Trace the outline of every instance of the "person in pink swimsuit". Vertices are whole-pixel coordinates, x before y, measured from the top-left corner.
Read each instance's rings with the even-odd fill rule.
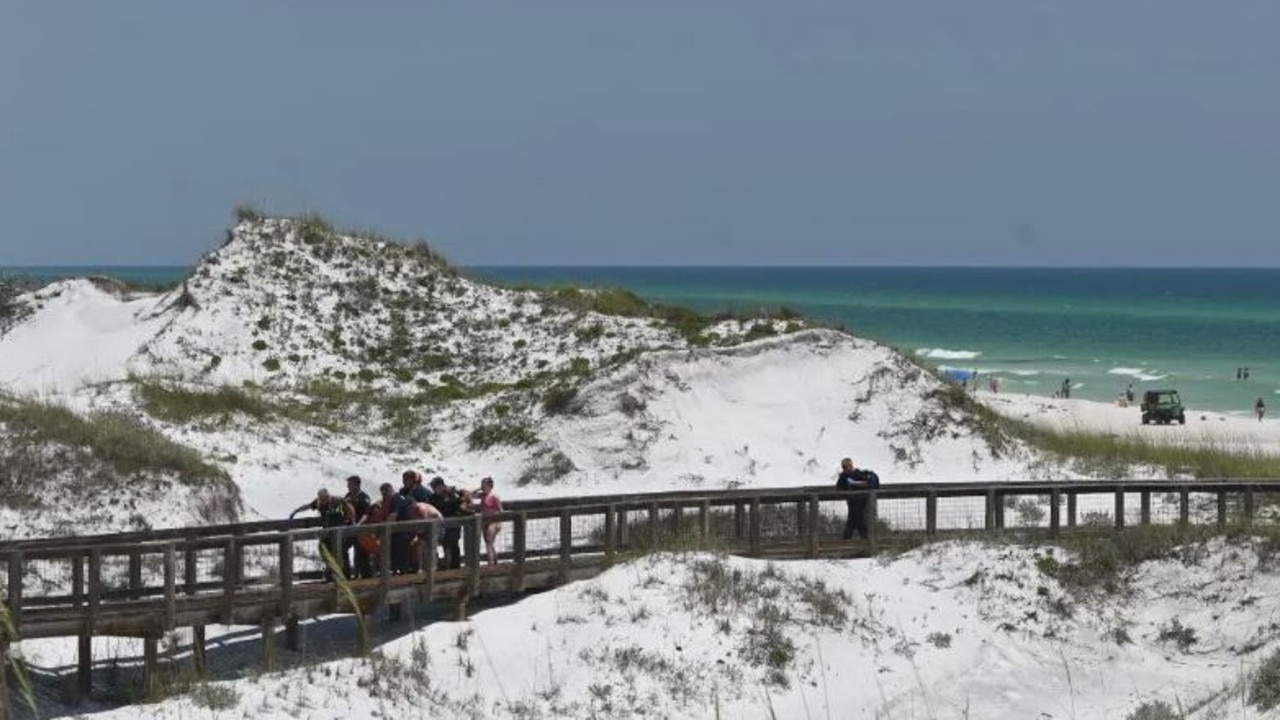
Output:
[[[481,482],[481,488],[474,493],[474,497],[479,499],[479,511],[482,516],[498,514],[503,511],[501,501],[494,491],[494,482],[491,477],[484,477]],[[488,563],[492,565],[497,563],[495,545],[496,536],[501,527],[501,522],[495,519],[486,519],[481,522]]]

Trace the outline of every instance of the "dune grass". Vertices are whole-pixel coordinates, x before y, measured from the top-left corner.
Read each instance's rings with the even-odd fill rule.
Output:
[[[174,442],[123,413],[113,412],[94,413],[83,417],[62,406],[46,403],[0,396],[0,420],[7,432],[7,444],[15,448],[21,445],[54,443],[89,452],[97,459],[111,466],[121,475],[130,475],[141,472],[171,472],[187,483],[227,480],[225,472],[205,461],[202,455],[193,449]]]

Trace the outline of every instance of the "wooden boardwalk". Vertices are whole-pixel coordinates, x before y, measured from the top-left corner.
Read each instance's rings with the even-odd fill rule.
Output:
[[[883,548],[980,533],[1015,532],[1046,539],[1083,528],[1117,530],[1145,524],[1245,525],[1273,521],[1271,510],[1280,498],[1280,481],[1148,481],[918,485],[891,485],[858,494],[812,487],[619,495],[509,502],[501,520],[499,563],[484,564],[479,516],[324,530],[313,520],[263,522],[0,543],[0,578],[16,636],[0,633],[0,652],[20,638],[79,637],[77,685],[83,698],[91,689],[93,637],[123,636],[144,638],[144,692],[156,689],[159,638],[175,628],[192,628],[195,671],[204,672],[204,626],[212,624],[261,626],[264,664],[270,669],[276,627],[284,625],[286,645],[297,643],[299,620],[357,610],[368,615],[383,608],[396,621],[405,602],[449,602],[462,619],[469,599],[487,594],[538,591],[596,575],[624,556],[653,550],[702,548],[755,557],[809,558],[869,555]],[[349,536],[372,532],[389,548],[394,532],[421,533],[419,573],[391,574],[388,553],[381,554],[375,577],[350,581],[345,589],[325,579],[318,556],[321,541],[340,553]],[[438,539],[445,526],[461,529],[464,565],[445,571],[425,559],[436,557]],[[865,494],[870,535],[865,541],[840,539],[848,498]],[[8,688],[0,685],[0,720],[8,717]],[[363,639],[353,639],[353,651],[362,647]]]

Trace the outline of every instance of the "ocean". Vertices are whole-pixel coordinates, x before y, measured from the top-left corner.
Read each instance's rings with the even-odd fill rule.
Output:
[[[510,284],[579,285],[628,288],[650,301],[687,305],[705,312],[785,306],[812,318],[842,325],[854,334],[890,344],[935,366],[999,377],[1002,390],[1051,396],[1069,378],[1073,397],[1112,402],[1133,382],[1134,390],[1176,388],[1189,408],[1248,414],[1258,396],[1280,404],[1280,285],[1280,269],[1131,269],[798,267],[776,268],[658,267],[473,267],[464,269],[471,276]],[[47,278],[100,273],[148,284],[180,279],[187,269],[170,267],[0,269]],[[1237,369],[1249,368],[1249,380],[1237,379]]]

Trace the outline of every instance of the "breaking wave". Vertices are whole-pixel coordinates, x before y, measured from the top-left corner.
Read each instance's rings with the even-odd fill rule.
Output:
[[[961,350],[954,350],[942,348],[922,348],[916,350],[916,355],[927,358],[933,359],[956,360],[974,359],[983,354],[979,351]]]

